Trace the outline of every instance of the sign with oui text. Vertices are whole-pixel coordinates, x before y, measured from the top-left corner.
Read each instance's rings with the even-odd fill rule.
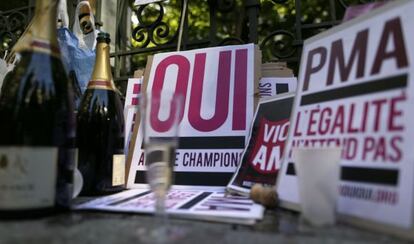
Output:
[[[278,180],[278,194],[285,205],[299,204],[300,200],[298,194],[294,163],[290,152],[293,147],[319,147],[342,146],[342,154],[338,206],[339,214],[393,226],[408,228],[413,225],[414,149],[414,115],[411,110],[414,103],[414,33],[412,17],[414,10],[414,1],[396,1],[366,15],[334,28],[306,41],[303,50],[298,88],[291,119],[291,123],[281,176]]]
[[[171,91],[183,95],[184,101],[183,111],[180,115],[179,147],[176,152],[174,180],[175,185],[225,186],[238,166],[254,111],[254,89],[257,85],[255,72],[256,48],[253,44],[244,45],[201,49],[181,52],[164,53],[155,55],[151,65],[147,65],[147,76],[144,80],[144,88],[149,93],[164,91]],[[138,131],[131,162],[128,183],[129,188],[145,183],[145,156],[142,146],[142,136]],[[166,134],[160,127],[156,134],[160,137]]]

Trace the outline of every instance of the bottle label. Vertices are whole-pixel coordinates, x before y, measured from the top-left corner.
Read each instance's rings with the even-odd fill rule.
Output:
[[[38,208],[53,207],[55,204],[55,198],[57,174],[58,148],[54,147],[0,147],[0,209],[5,210],[20,210]]]
[[[90,80],[88,84],[88,89],[101,89],[110,90],[114,90],[113,83],[111,81],[101,80]]]
[[[113,155],[113,162],[112,185],[115,186],[124,185],[125,183],[125,166],[126,168],[125,161],[125,155],[123,154],[117,154]]]

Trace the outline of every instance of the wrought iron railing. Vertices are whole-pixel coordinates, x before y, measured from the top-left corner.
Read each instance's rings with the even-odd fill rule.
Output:
[[[11,49],[17,41],[20,36],[24,31],[24,30],[31,19],[33,14],[33,9],[34,5],[33,1],[27,1],[26,6],[6,11],[0,11],[0,44],[1,42],[0,50],[0,54],[4,55],[5,51],[10,51]]]
[[[347,6],[358,3],[375,2],[371,0],[256,0],[189,0],[188,12],[185,16],[183,41],[182,50],[213,46],[248,43],[257,43],[263,51],[263,61],[285,61],[297,72],[303,41],[309,37],[340,23]],[[134,45],[129,47],[125,45],[121,46],[111,55],[117,60],[115,67],[116,72],[115,79],[119,82],[125,81],[132,73],[134,69],[141,67],[145,64],[145,59],[148,55],[163,51],[171,51],[176,49],[178,30],[168,26],[169,21],[166,12],[174,8],[181,10],[184,0],[171,0],[165,3],[158,3],[146,5],[131,9],[139,23],[131,30],[131,40]],[[195,17],[190,15],[196,1],[199,8],[206,9],[196,18],[201,18],[209,23],[209,29],[204,36],[195,36],[191,31]],[[120,60],[126,56],[133,57],[140,56],[137,62],[133,62],[129,69],[125,69],[125,65]],[[226,32],[221,26],[228,24],[234,25],[233,32]],[[274,10],[277,8],[286,10],[283,16]],[[182,13],[172,17],[178,22],[182,16]],[[147,20],[147,13],[151,13],[152,20]],[[275,18],[276,15],[279,21],[270,21],[269,18]],[[232,19],[233,23],[226,23],[226,19]],[[232,18],[225,17],[232,14],[237,16]],[[119,7],[130,8],[127,4],[121,7],[118,1]],[[313,8],[314,12],[308,11]]]
[[[184,0],[173,0],[136,7],[132,6],[131,1],[117,0],[115,50],[110,56],[115,59],[114,75],[115,79],[121,90],[124,90],[126,80],[131,77],[135,69],[144,67],[147,56],[155,53],[176,50],[178,39],[178,31],[180,19],[184,18],[184,29],[181,50],[185,50],[203,47],[248,43],[255,43],[259,45],[263,53],[263,61],[286,61],[297,72],[303,41],[309,37],[340,23],[346,7],[351,4],[373,2],[375,0],[188,0],[188,10],[184,16],[182,11]],[[0,12],[0,37],[2,41],[1,51],[10,49],[17,39],[32,16],[32,1],[28,1],[27,7],[12,10],[5,12]],[[127,13],[131,13],[136,22],[131,24],[131,16]],[[104,28],[108,19],[103,19]],[[99,20],[100,12],[98,8],[97,15]]]

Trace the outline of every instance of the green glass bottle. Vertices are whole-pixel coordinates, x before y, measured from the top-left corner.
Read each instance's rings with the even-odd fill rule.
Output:
[[[87,89],[82,97],[77,116],[77,140],[79,151],[79,169],[85,181],[80,195],[103,195],[118,192],[124,189],[125,179],[124,133],[124,126],[123,107],[118,93],[115,87],[112,77],[109,56],[109,49],[110,37],[108,33],[98,33],[96,52],[96,61],[91,79],[88,84]]]
[[[37,0],[35,14],[24,40],[20,41],[15,49],[21,55],[21,59],[15,68],[5,79],[0,97],[0,218],[14,218],[38,216],[69,208],[72,197],[73,185],[73,173],[76,157],[75,138],[76,134],[74,108],[73,89],[62,64],[56,38],[56,16],[58,0]]]

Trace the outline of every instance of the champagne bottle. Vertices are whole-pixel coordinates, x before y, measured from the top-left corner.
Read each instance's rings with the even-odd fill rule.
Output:
[[[108,194],[120,191],[124,189],[125,179],[125,157],[123,153],[124,127],[123,107],[118,93],[115,87],[112,77],[109,58],[109,48],[110,38],[109,34],[102,32],[98,34],[96,52],[96,61],[91,79],[83,96],[78,110],[77,119],[78,126],[77,133],[77,139],[79,150],[79,168],[84,179],[84,183],[81,195],[101,195]]]
[[[35,14],[31,25],[24,39],[15,50],[21,55],[21,59],[13,71],[7,75],[0,98],[0,218],[8,218],[31,217],[47,214],[69,208],[73,189],[73,172],[76,158],[75,139],[76,130],[75,125],[73,90],[66,74],[60,58],[56,35],[56,16],[58,0],[37,0]]]

